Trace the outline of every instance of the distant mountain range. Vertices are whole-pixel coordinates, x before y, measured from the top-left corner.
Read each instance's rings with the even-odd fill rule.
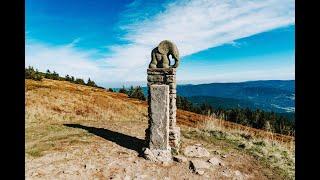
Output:
[[[267,111],[273,111],[279,113],[286,113],[295,111],[295,80],[262,80],[260,81],[253,81],[233,83],[212,83],[208,84],[188,85],[177,85],[177,91],[178,95],[186,97],[192,102],[196,104],[200,104],[206,102],[210,104],[214,107],[229,108],[236,108],[234,107],[256,109],[258,108]],[[144,93],[147,94],[147,89],[148,88],[144,87]]]

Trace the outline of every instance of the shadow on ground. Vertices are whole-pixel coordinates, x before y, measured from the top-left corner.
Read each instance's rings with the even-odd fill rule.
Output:
[[[140,156],[142,153],[142,148],[145,147],[145,140],[144,140],[134,137],[124,134],[110,130],[102,128],[100,128],[85,126],[78,124],[64,124],[65,126],[75,128],[83,129],[88,131],[88,132],[101,137],[107,140],[114,142],[119,145],[126,148],[137,151],[139,154]]]

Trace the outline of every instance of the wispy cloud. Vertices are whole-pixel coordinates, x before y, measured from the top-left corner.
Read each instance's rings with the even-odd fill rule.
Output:
[[[32,65],[42,70],[50,69],[55,70],[61,74],[72,74],[82,78],[93,77],[97,82],[126,81],[138,81],[145,80],[146,69],[150,60],[150,55],[151,51],[161,40],[170,39],[176,43],[180,51],[182,57],[224,44],[229,43],[238,46],[235,40],[273,29],[293,24],[295,20],[294,8],[294,0],[193,0],[179,0],[174,2],[168,1],[162,4],[156,4],[149,1],[146,2],[138,0],[130,4],[122,14],[118,27],[122,34],[119,38],[128,43],[109,46],[110,54],[106,54],[104,59],[96,59],[92,58],[95,52],[82,50],[75,47],[81,38],[76,39],[69,44],[57,46],[31,40],[26,42],[26,65]]]
[[[116,65],[106,64],[103,58],[99,59],[94,58],[98,51],[89,50],[85,50],[77,48],[77,43],[80,39],[78,38],[67,44],[61,45],[54,45],[27,38],[26,40],[25,53],[25,67],[31,66],[43,72],[45,72],[47,69],[58,72],[60,75],[64,76],[68,74],[86,80],[90,77],[100,85],[105,85],[109,87],[109,84],[114,85],[111,87],[119,87],[127,83],[126,76],[125,78],[126,73],[125,69],[118,68]]]
[[[52,45],[41,42],[36,41],[32,39],[27,39],[26,48],[26,53],[25,57],[26,61],[26,66],[32,66],[44,72],[48,69],[52,71],[54,70],[64,76],[64,75],[68,74],[77,77],[86,79],[89,77],[100,80],[101,81],[103,76],[108,74],[103,70],[101,61],[92,59],[91,57],[94,52],[92,51],[85,51],[77,49],[75,47],[77,39],[70,43],[65,45],[55,46],[57,45]]]
[[[165,9],[152,17],[127,24],[123,24],[120,28],[126,32],[122,38],[130,43],[129,44],[110,47],[113,51],[112,56],[106,59],[107,63],[115,65],[115,69],[121,69],[127,73],[125,77],[130,80],[140,80],[144,78],[146,68],[150,60],[150,53],[153,47],[157,45],[161,40],[170,39],[176,43],[180,51],[182,57],[191,54],[227,43],[231,43],[235,40],[273,29],[293,24],[295,20],[294,7],[294,0],[256,0],[252,1],[248,0],[199,0],[195,1],[185,0],[165,4]],[[123,18],[134,17],[134,10],[130,9],[128,14],[123,15]],[[138,1],[129,8],[140,8],[144,4]],[[133,72],[137,76],[132,76]],[[137,14],[142,14],[142,11]]]
[[[238,82],[254,80],[273,80],[274,78],[274,74],[277,74],[278,77],[277,80],[290,80],[294,79],[295,75],[294,66],[290,66],[288,67],[280,67],[271,69],[257,70],[247,70],[245,71],[240,69],[238,70],[217,73],[206,76],[206,78],[193,78],[189,76],[188,79],[182,80],[178,82],[182,83],[191,83],[195,84],[208,83],[216,82]]]
[[[75,39],[70,43],[65,46],[67,47],[75,47],[77,44],[78,43],[80,42],[81,38],[77,38]]]

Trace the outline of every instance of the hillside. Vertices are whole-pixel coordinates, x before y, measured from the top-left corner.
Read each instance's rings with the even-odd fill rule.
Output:
[[[149,162],[139,156],[144,145],[144,131],[147,126],[147,102],[129,98],[124,94],[109,92],[103,89],[74,84],[69,82],[44,79],[42,81],[26,80],[25,93],[26,100],[25,129],[26,145],[26,179],[44,179],[48,178],[63,179],[95,179],[148,179],[152,178],[161,179],[168,177],[172,179],[205,179],[209,177],[214,177],[218,179],[229,179],[233,177],[249,179],[294,179],[294,167],[295,163],[294,152],[294,137],[279,135],[204,116],[185,111],[177,110],[177,121],[182,133],[182,149],[189,145],[200,143],[210,152],[211,156],[219,158],[223,161],[223,165],[212,169],[203,176],[196,175],[190,171],[187,163],[157,164]]]
[[[227,98],[223,106],[235,107],[240,106],[252,108],[259,108],[266,111],[272,111],[281,113],[288,112],[294,112],[295,102],[295,91],[294,80],[270,80],[268,81],[253,81],[234,83],[216,83],[193,85],[183,85],[177,87],[177,92],[182,96],[189,97],[193,97],[189,99],[195,102],[199,101],[199,97],[204,96],[206,97],[211,96],[219,98]],[[217,104],[212,103],[213,106]]]
[[[255,109],[257,108],[253,102],[246,100],[242,100],[230,98],[225,98],[210,96],[191,96],[187,98],[187,99],[194,103],[196,105],[200,105],[203,103],[207,103],[211,105],[213,107],[220,108],[218,107],[225,109],[229,109],[237,107],[241,108],[245,108],[247,107],[251,109]]]
[[[216,108],[229,109],[239,108],[243,109],[248,108],[252,110],[261,109],[262,109],[268,112],[272,111],[279,116],[283,116],[289,119],[290,120],[294,120],[295,118],[295,113],[290,111],[284,111],[280,110],[276,107],[269,105],[261,106],[249,100],[245,100],[229,98],[225,98],[210,96],[192,96],[186,98],[193,103],[194,103],[194,105],[198,106],[204,103],[207,103]]]

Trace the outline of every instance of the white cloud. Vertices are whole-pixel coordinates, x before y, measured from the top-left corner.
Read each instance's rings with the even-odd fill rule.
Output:
[[[295,77],[294,66],[290,66],[288,67],[282,67],[271,69],[248,70],[244,70],[240,69],[235,71],[227,71],[223,73],[210,74],[205,77],[207,78],[193,78],[190,76],[186,77],[189,79],[185,79],[178,82],[182,83],[189,83],[191,82],[199,84],[203,83],[222,82],[236,82],[260,80],[274,80],[275,78],[275,73],[277,76],[276,80],[290,80],[295,79]]]
[[[26,53],[25,57],[26,61],[26,66],[32,66],[44,72],[48,69],[52,71],[55,71],[64,76],[64,75],[68,74],[80,78],[84,78],[85,80],[89,77],[94,77],[100,80],[104,73],[103,68],[98,67],[101,65],[101,61],[95,61],[89,57],[95,52],[77,50],[74,46],[78,40],[77,39],[70,43],[65,45],[55,46],[35,41],[31,39],[27,39],[26,48]]]
[[[150,60],[150,52],[161,40],[168,39],[176,43],[180,51],[181,56],[185,56],[213,47],[227,43],[231,43],[235,40],[273,29],[293,24],[295,20],[294,7],[294,0],[256,0],[252,1],[248,0],[200,0],[192,1],[186,0],[168,4],[165,10],[148,19],[138,22],[123,25],[121,28],[127,32],[122,39],[129,41],[130,45],[114,46],[112,56],[106,59],[107,63],[112,64],[128,73],[125,77],[128,80],[142,80],[145,76],[145,71]],[[130,17],[130,14],[122,16],[124,18]],[[142,8],[136,5],[135,8]],[[131,75],[136,72],[136,76]]]
[[[105,55],[106,58],[97,60],[92,58],[94,51],[85,51],[75,48],[76,43],[82,39],[78,38],[69,44],[57,46],[50,45],[30,40],[26,42],[26,66],[31,65],[43,71],[47,69],[54,70],[63,75],[68,74],[83,78],[91,77],[98,82],[133,81],[140,81],[146,79],[146,71],[150,58],[151,51],[161,40],[168,39],[176,43],[180,51],[181,56],[189,55],[209,48],[218,46],[226,43],[230,43],[237,46],[234,41],[240,38],[246,37],[276,28],[294,24],[295,19],[294,8],[294,0],[195,0],[183,0],[158,6],[164,9],[153,15],[148,14],[144,18],[133,18],[128,20],[128,17],[134,17],[135,11],[140,11],[143,7],[143,3],[137,1],[128,6],[128,10],[124,11],[119,27],[125,33],[121,38],[130,43],[123,45],[115,45],[108,47],[111,51],[111,54]],[[156,12],[153,3],[152,5],[152,12]],[[143,13],[135,13],[140,17]],[[130,24],[121,24],[125,22]]]

